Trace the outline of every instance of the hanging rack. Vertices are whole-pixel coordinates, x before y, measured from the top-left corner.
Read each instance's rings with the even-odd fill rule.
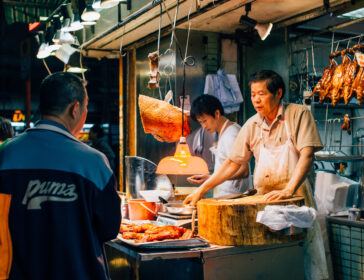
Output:
[[[364,36],[364,34],[363,34],[355,36],[351,37],[350,37],[343,39],[334,41],[332,40],[329,42],[316,42],[316,46],[313,47],[316,48],[321,48],[323,45],[332,44],[332,45],[346,41],[354,41],[354,39],[359,39],[358,43],[360,43],[361,40]],[[296,53],[305,51],[312,48],[312,46],[307,47],[301,48],[292,51],[292,53]],[[334,50],[330,51],[333,52],[333,51]]]
[[[360,116],[356,117],[350,117],[351,120],[360,119],[364,119],[364,116]],[[327,120],[314,120],[317,122],[326,122]],[[327,119],[329,120],[331,119]],[[341,119],[342,121],[342,118]]]

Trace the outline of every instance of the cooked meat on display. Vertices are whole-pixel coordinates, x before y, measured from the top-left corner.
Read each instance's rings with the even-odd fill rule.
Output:
[[[179,140],[182,135],[182,113],[180,109],[164,101],[159,100],[154,98],[143,95],[139,95],[139,101],[138,99],[140,113],[143,126],[145,133],[151,133],[158,141],[165,142],[175,142]],[[184,117],[183,128],[183,136],[187,136],[191,131],[190,127],[187,120],[187,116],[186,113]]]
[[[148,87],[151,89],[157,88],[159,87],[159,83],[160,75],[158,69],[159,71],[159,55],[158,51],[154,51],[156,52],[151,53],[150,52],[148,56],[149,60],[150,73],[149,71],[150,80],[148,83]]]

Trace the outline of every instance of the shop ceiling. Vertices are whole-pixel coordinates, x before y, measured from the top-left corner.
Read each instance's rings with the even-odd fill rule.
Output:
[[[234,34],[237,29],[247,27],[240,25],[239,20],[242,15],[246,13],[245,8],[246,4],[251,3],[251,10],[248,15],[260,23],[265,23],[272,22],[275,29],[281,28],[312,20],[323,16],[354,9],[364,6],[364,1],[340,0],[307,0],[303,1],[291,0],[232,0],[228,1],[224,0],[217,1],[209,0],[181,0],[179,5],[176,28],[188,29],[190,24],[192,30],[216,32],[226,34]],[[160,5],[150,8],[150,3],[148,11],[144,13],[132,20],[133,14],[125,18],[121,19],[119,23],[84,43],[83,47],[86,51],[88,56],[98,56],[102,55],[102,50],[107,51],[119,51],[122,36],[123,38],[123,46],[130,47],[141,45],[156,39],[158,33],[160,18]],[[176,9],[177,0],[164,0],[162,7],[162,35],[170,33],[171,29],[171,21],[174,17]],[[334,31],[336,25],[348,22],[348,18],[337,22],[333,23],[334,26],[328,26],[323,24],[321,28],[312,29],[309,25],[307,28],[301,26],[301,30],[297,30],[297,35],[301,36],[305,36],[304,28],[310,34],[324,30],[327,28],[332,28],[328,31]],[[360,18],[357,22],[363,21]]]
[[[239,23],[240,17],[246,13],[245,5],[251,2],[251,10],[248,15],[260,23],[272,22],[275,29],[291,26],[295,26],[293,33],[298,36],[310,36],[321,33],[333,31],[339,28],[344,28],[348,25],[356,22],[360,23],[364,18],[356,20],[339,20],[334,21],[330,15],[364,6],[364,0],[306,0],[302,1],[292,0],[179,0],[176,28],[186,29],[190,26],[191,30],[207,31],[228,34],[235,34],[236,30],[247,28]],[[144,44],[156,39],[158,33],[160,18],[160,3],[162,2],[161,34],[165,35],[171,32],[171,24],[175,15],[177,0],[155,0],[128,15],[123,15],[107,26],[102,31],[83,41],[81,46],[86,56],[99,57],[117,55],[123,37],[123,47],[133,47]],[[38,16],[47,16],[63,2],[63,0],[26,0],[22,1],[2,0],[8,22],[22,21],[31,22]],[[302,24],[311,21],[316,18],[316,25]],[[359,30],[352,34],[358,34]]]

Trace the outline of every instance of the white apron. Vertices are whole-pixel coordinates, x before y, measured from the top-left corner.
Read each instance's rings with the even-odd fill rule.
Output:
[[[226,195],[234,194],[243,192],[250,187],[251,187],[249,183],[249,178],[243,178],[245,179],[227,180],[214,188],[213,193],[213,197],[218,197]],[[221,141],[226,141],[226,137],[230,136],[232,137],[231,131],[229,135],[224,132],[229,133],[227,130],[231,127],[228,127],[229,120],[226,120],[221,129],[219,135],[219,139],[217,143],[217,147],[212,146],[210,149],[214,156],[215,163],[214,168],[215,172],[225,160],[227,155],[226,154],[226,143],[225,144]],[[234,123],[233,122],[232,126],[238,126],[236,136],[241,127]],[[225,140],[221,138],[224,136]]]
[[[284,189],[292,175],[299,158],[299,153],[293,144],[286,120],[284,122],[287,135],[287,141],[282,145],[271,147],[264,146],[263,132],[261,127],[261,139],[260,144],[259,159],[254,171],[254,186],[260,194],[265,194],[271,191]],[[304,256],[304,268],[306,280],[317,280],[328,279],[328,273],[324,246],[320,227],[318,221],[315,220],[313,228],[309,229],[303,246]],[[296,192],[297,195],[302,195],[305,199],[305,205],[315,208],[315,204],[313,198],[310,186],[307,179]]]
[[[264,144],[263,133],[261,128],[261,136],[259,156],[259,160],[255,168],[254,177],[254,186],[260,194],[265,194],[273,190],[280,190],[285,188],[286,184],[289,180],[298,161],[298,152],[292,142],[286,121],[284,121],[287,135],[287,142],[281,145],[272,147],[268,147]],[[302,191],[297,194],[303,195]]]

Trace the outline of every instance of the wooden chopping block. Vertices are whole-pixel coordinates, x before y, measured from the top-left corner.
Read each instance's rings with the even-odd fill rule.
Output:
[[[305,233],[289,236],[270,231],[268,227],[256,222],[256,218],[258,211],[263,211],[266,205],[285,205],[294,204],[298,206],[304,205],[304,199],[301,195],[293,198],[284,200],[267,202],[263,200],[263,195],[255,195],[232,200],[218,200],[208,199],[200,200],[197,205],[198,215],[198,235],[210,241],[210,243],[220,245],[266,245],[290,242],[304,238]]]

